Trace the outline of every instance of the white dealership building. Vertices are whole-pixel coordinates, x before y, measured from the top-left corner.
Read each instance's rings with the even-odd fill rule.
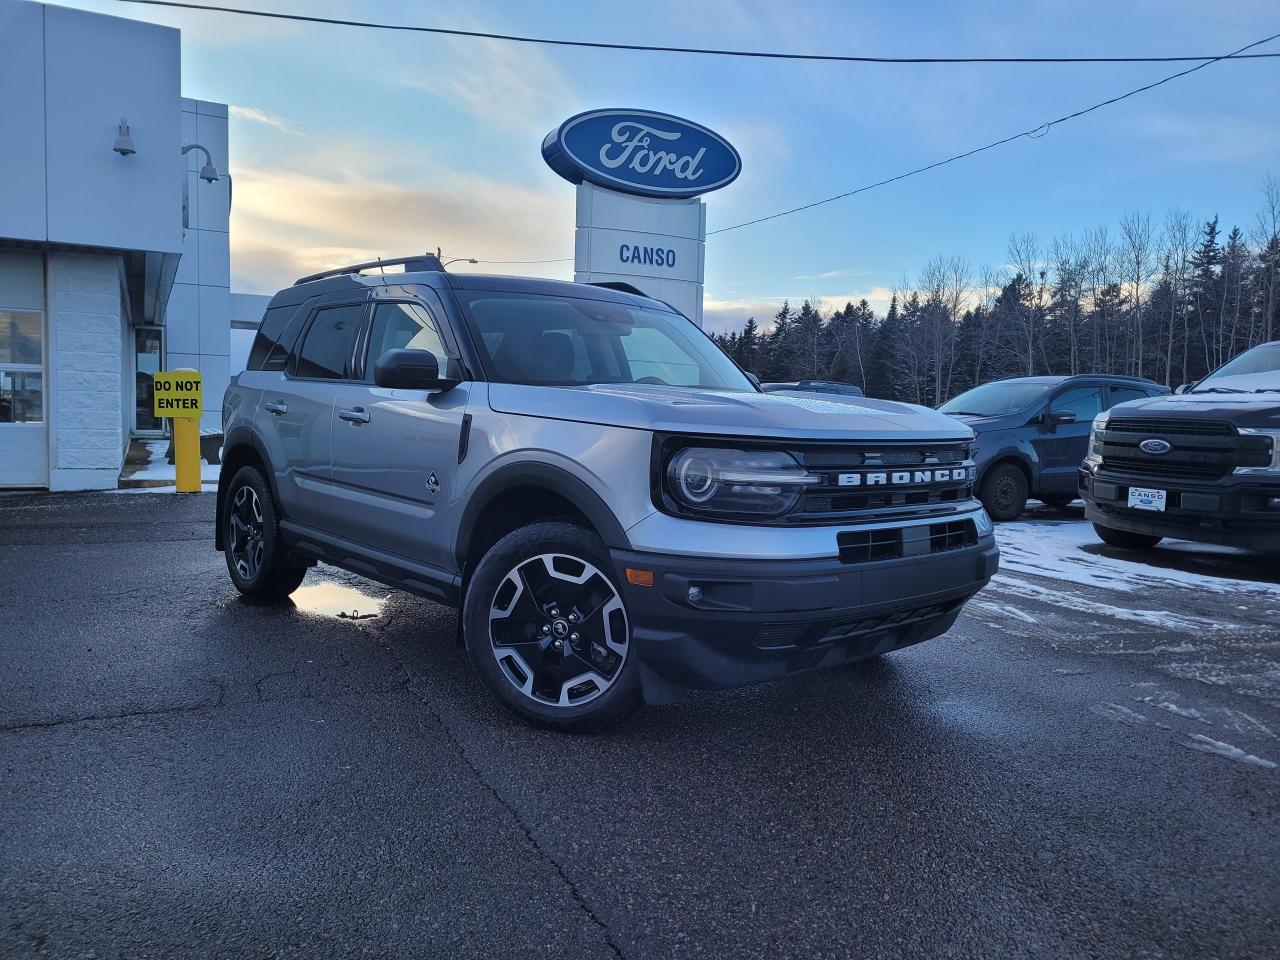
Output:
[[[162,435],[162,425],[151,416],[151,375],[159,369],[194,368],[204,373],[205,426],[218,427],[220,399],[228,380],[231,337],[227,107],[180,97],[180,31],[151,24],[22,0],[0,0],[0,313],[0,487],[43,487],[60,490],[115,488],[131,437]]]

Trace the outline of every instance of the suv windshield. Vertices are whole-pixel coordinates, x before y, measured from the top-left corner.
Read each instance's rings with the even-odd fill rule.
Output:
[[[511,383],[551,385],[576,385],[633,383],[757,392],[742,371],[694,324],[676,313],[611,301],[517,293],[475,292],[460,296],[486,368],[494,380]]]
[[[1216,389],[1267,392],[1280,392],[1280,341],[1254,347],[1220,367],[1199,383],[1191,392],[1209,392]]]
[[[991,417],[1013,414],[1025,409],[1041,398],[1052,388],[1053,384],[1010,381],[998,381],[976,387],[956,397],[939,407],[940,412],[955,415],[969,415]]]

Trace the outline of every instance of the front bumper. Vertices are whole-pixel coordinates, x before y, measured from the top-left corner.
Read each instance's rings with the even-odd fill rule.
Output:
[[[848,663],[935,637],[950,628],[965,601],[986,585],[998,566],[998,550],[990,533],[972,545],[935,554],[850,564],[835,558],[796,560],[670,557],[646,552],[612,551],[618,583],[622,583],[631,622],[631,641],[639,657],[645,696],[650,703],[678,699],[682,689],[722,689],[768,681],[796,673]],[[653,571],[653,586],[638,586],[628,582],[626,568]],[[701,600],[690,600],[690,587],[701,588]]]
[[[1078,479],[1079,491],[1086,504],[1086,518],[1101,525],[1130,532],[1230,546],[1250,550],[1280,550],[1280,509],[1268,506],[1269,501],[1280,496],[1280,479],[1254,475],[1232,474],[1219,481],[1200,483],[1161,479],[1146,479],[1081,468]],[[1165,512],[1129,509],[1126,505],[1130,486],[1146,487],[1166,490],[1167,498]]]

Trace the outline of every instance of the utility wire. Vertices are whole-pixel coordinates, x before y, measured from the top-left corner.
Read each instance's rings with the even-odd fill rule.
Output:
[[[891,64],[1072,64],[1218,61],[1228,59],[1280,58],[1280,53],[1241,54],[1181,56],[1015,57],[895,57],[797,53],[651,45],[561,39],[446,28],[345,19],[165,0],[119,0],[127,3],[339,26],[421,33],[539,45],[625,51],[798,61]]]
[[[892,177],[859,187],[840,194],[779,212],[708,232],[707,237],[772,220],[839,200],[899,181],[1023,138],[1038,139],[1046,135],[1055,126],[1124,100],[1204,68],[1221,60],[1235,58],[1242,52],[1280,38],[1278,33],[1249,44],[1232,53],[1218,57],[1100,102],[1049,121],[1038,126]]]

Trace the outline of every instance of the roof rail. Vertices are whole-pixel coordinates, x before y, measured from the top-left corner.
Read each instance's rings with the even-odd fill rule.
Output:
[[[403,265],[406,272],[444,272],[445,268],[438,256],[427,253],[392,259],[383,259],[350,265],[299,278],[293,285],[298,285],[335,276],[357,274],[365,270],[397,265]]]

